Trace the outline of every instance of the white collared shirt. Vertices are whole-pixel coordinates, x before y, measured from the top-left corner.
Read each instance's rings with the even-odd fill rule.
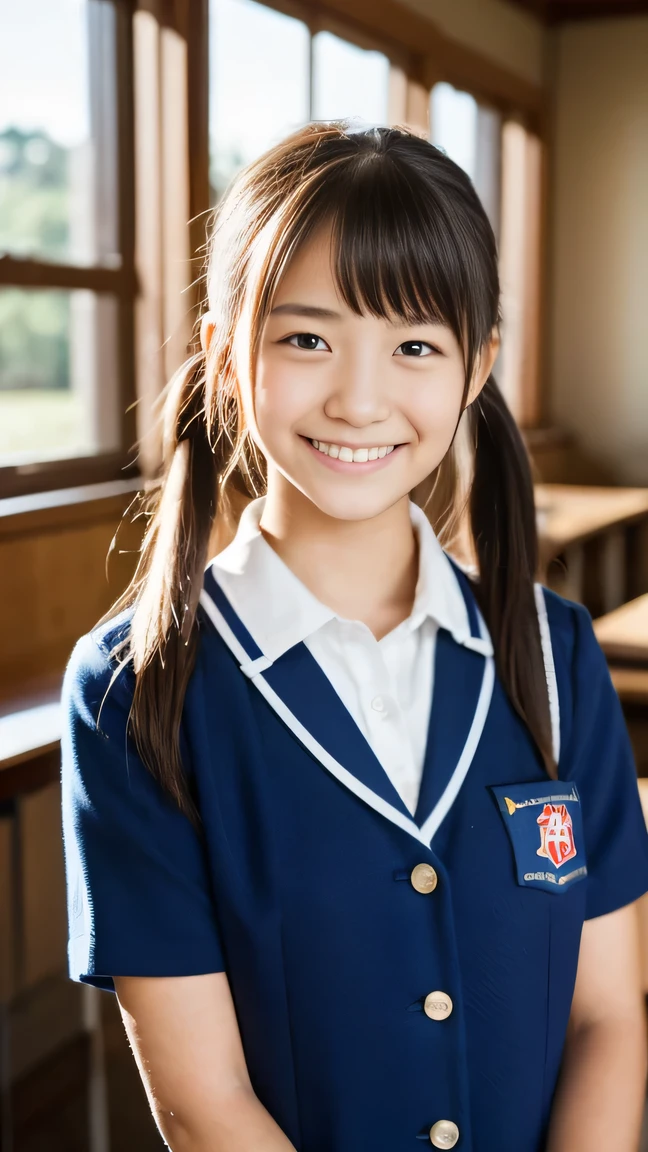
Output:
[[[234,541],[210,563],[228,599],[266,658],[274,661],[300,641],[306,645],[367,740],[411,814],[415,813],[422,776],[432,699],[435,641],[439,626],[449,630],[457,642],[484,650],[484,640],[473,641],[466,606],[457,578],[424,512],[410,502],[411,520],[419,542],[419,574],[411,616],[378,641],[365,623],[340,617],[311,593],[266,541],[259,528],[265,499],[259,498],[244,509]]]

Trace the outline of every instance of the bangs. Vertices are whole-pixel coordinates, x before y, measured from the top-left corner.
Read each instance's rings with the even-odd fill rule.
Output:
[[[414,170],[408,172],[392,163],[388,156],[365,158],[350,180],[348,172],[338,181],[329,177],[320,191],[323,208],[331,229],[332,271],[341,297],[353,312],[411,324],[431,322],[448,325],[463,348],[471,325],[466,303],[470,298],[467,268],[460,249],[452,239],[453,230],[442,205],[433,195],[427,182]]]

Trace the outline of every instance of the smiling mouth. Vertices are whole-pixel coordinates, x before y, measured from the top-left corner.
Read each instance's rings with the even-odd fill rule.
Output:
[[[349,447],[310,439],[312,446],[324,455],[350,463],[364,463],[382,458],[394,451],[395,445],[388,445],[353,449]]]

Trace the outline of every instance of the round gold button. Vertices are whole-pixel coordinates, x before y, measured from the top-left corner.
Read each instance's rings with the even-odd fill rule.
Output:
[[[434,991],[427,995],[424,1004],[424,1009],[425,1013],[429,1018],[437,1021],[445,1019],[453,1012],[453,1003],[450,997],[445,993],[441,991]]]
[[[438,876],[434,868],[430,864],[422,863],[415,866],[410,877],[411,883],[416,891],[423,894],[427,894],[434,891],[438,882]]]
[[[441,1120],[436,1123],[432,1127],[429,1134],[432,1145],[437,1148],[446,1149],[452,1148],[457,1144],[459,1137],[459,1129],[453,1122],[445,1120]]]

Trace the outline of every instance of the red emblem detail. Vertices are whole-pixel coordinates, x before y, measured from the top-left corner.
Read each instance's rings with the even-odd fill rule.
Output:
[[[537,851],[537,855],[549,858],[558,869],[565,863],[577,855],[577,851],[574,841],[572,820],[565,805],[553,805],[548,803],[544,805],[542,814],[537,818],[537,822],[540,827],[541,845]]]

